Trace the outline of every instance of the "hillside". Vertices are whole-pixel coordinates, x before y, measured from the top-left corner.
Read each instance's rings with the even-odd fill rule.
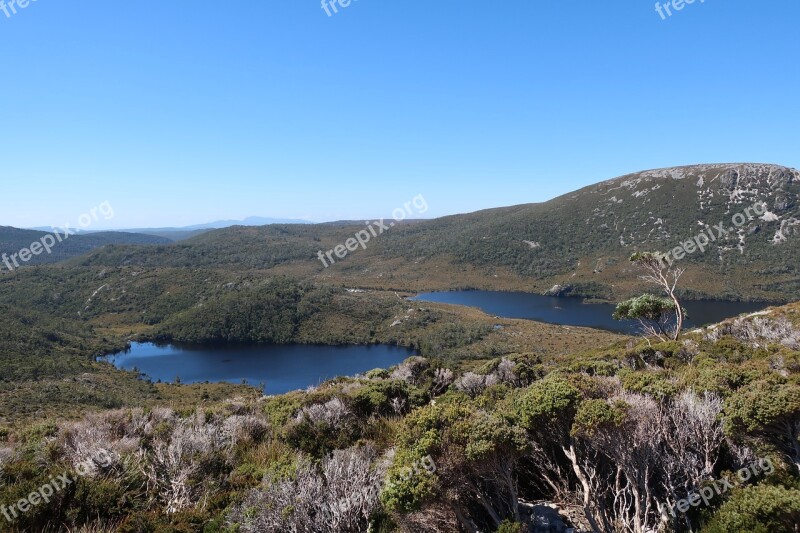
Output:
[[[28,261],[16,260],[20,266],[54,263],[85,254],[91,251],[111,244],[128,245],[142,245],[163,244],[171,242],[169,239],[157,236],[133,233],[117,232],[96,232],[70,235],[64,238],[64,233],[60,233],[62,240],[58,241],[51,233],[42,231],[21,229],[10,227],[0,226],[0,254],[4,254],[9,257],[9,264],[16,268],[11,258],[12,254],[19,254],[21,250],[30,248],[33,243],[42,243],[43,238],[49,234],[53,244],[48,247],[52,250],[48,254],[42,246],[38,255],[32,255]],[[1,269],[8,269],[7,265],[0,265]]]
[[[800,187],[797,170],[768,165],[703,165],[630,174],[591,186],[544,203],[515,206],[442,219],[407,229],[404,235],[393,234],[380,243],[387,248],[376,252],[426,263],[444,254],[456,265],[465,263],[483,268],[503,267],[542,290],[553,284],[576,285],[577,290],[607,296],[618,292],[610,289],[621,283],[620,292],[631,290],[625,281],[636,282],[626,258],[638,250],[667,251],[722,222],[730,228],[732,216],[762,201],[769,211],[761,218],[746,221],[738,230],[711,243],[704,253],[696,252],[681,262],[690,269],[683,285],[701,295],[738,298],[795,298],[800,292],[800,279],[795,265],[800,265],[800,239],[792,238],[800,232],[800,209],[797,198]]]
[[[264,227],[237,227],[210,232],[177,244],[150,249],[110,246],[83,259],[80,264],[103,266],[202,266],[263,270],[305,278],[362,287],[404,290],[478,288],[544,292],[558,283],[568,292],[616,300],[638,290],[638,281],[626,258],[638,250],[668,251],[703,232],[714,233],[704,252],[695,251],[680,261],[688,268],[683,287],[685,296],[788,301],[800,297],[800,202],[800,172],[776,165],[750,164],[719,164],[690,166],[640,172],[605,181],[543,203],[522,205],[397,225],[327,269],[317,258],[318,251],[328,251],[365,228],[363,224],[280,225]],[[752,217],[724,236],[716,227],[732,228],[732,217],[756,206],[764,206],[763,215]]]
[[[170,342],[213,343],[391,344],[410,347],[430,356],[457,365],[499,354],[512,353],[537,345],[540,355],[559,356],[623,337],[606,332],[492,317],[474,309],[445,305],[406,302],[393,293],[378,291],[352,293],[342,288],[266,276],[256,273],[184,268],[70,268],[60,265],[26,269],[0,278],[0,368],[0,424],[54,412],[65,417],[92,407],[109,407],[156,398],[158,393],[153,387],[137,380],[136,374],[120,372],[109,365],[95,362],[96,356],[122,350],[133,340]]]

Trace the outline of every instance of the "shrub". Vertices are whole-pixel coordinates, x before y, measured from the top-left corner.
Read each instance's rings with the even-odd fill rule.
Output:
[[[704,529],[702,533],[722,533],[737,532],[760,533],[794,533],[800,521],[800,491],[765,485],[758,485],[744,488],[733,493],[732,498],[723,505]]]
[[[522,426],[528,429],[532,429],[544,423],[553,423],[559,421],[570,424],[581,398],[581,393],[574,385],[559,377],[551,377],[533,384],[518,400],[517,405]]]
[[[734,338],[728,337],[724,337],[713,343],[704,343],[703,347],[705,352],[716,360],[729,363],[741,363],[759,357],[765,357],[767,354],[766,350],[753,347],[746,344]]]
[[[620,402],[616,405],[611,405],[605,400],[596,399],[598,400],[588,400],[582,403],[576,414],[572,431],[572,435],[583,435],[591,437],[597,429],[604,427],[616,427],[621,425],[625,421],[626,409],[626,405]]]
[[[403,406],[402,412],[425,404],[428,400],[427,393],[416,388],[403,381],[391,380],[373,382],[358,390],[352,397],[352,409],[361,418],[367,418],[372,415],[387,416],[402,414],[397,411],[399,406]]]
[[[366,372],[365,377],[368,379],[372,380],[385,379],[389,378],[390,374],[388,370],[384,369],[374,369]]]
[[[677,393],[677,389],[676,385],[670,382],[667,375],[663,372],[659,372],[639,371],[635,372],[627,371],[622,371],[620,374],[622,385],[626,391],[638,393],[647,394],[656,398],[660,399],[672,397]]]
[[[487,388],[500,382],[496,374],[482,375],[471,372],[467,372],[455,381],[455,388],[460,391],[463,392],[473,399],[483,393]]]
[[[497,533],[525,533],[526,529],[524,524],[518,522],[514,522],[507,520],[503,522],[498,526]]]
[[[730,436],[761,439],[774,446],[784,454],[796,467],[800,470],[800,451],[797,436],[800,431],[800,386],[788,383],[774,383],[766,380],[753,383],[741,389],[726,401],[726,428]]]
[[[390,379],[404,381],[412,385],[419,385],[424,377],[425,372],[430,368],[430,364],[427,359],[417,356],[411,356],[393,370],[390,375]]]
[[[382,478],[385,472],[385,465],[371,446],[335,451],[331,456],[324,458],[318,470],[310,461],[300,460],[293,478],[268,478],[263,486],[250,492],[244,502],[234,507],[228,519],[228,525],[232,528],[239,525],[241,532],[277,531],[286,532],[313,531],[324,533],[365,531],[370,519],[380,508],[378,495]]]

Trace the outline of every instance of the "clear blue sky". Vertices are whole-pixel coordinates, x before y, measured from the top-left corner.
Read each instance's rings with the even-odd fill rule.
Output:
[[[384,216],[416,195],[423,194],[435,216],[548,199],[592,183],[637,170],[701,162],[758,161],[800,167],[800,1],[699,0],[662,21],[651,0],[513,0],[490,2],[439,0],[359,0],[329,18],[317,0],[164,1],[160,2],[39,0],[8,18],[0,10],[0,178],[2,182],[0,225],[35,226],[65,223],[107,200],[117,216],[97,228],[181,225],[252,215],[329,220]]]

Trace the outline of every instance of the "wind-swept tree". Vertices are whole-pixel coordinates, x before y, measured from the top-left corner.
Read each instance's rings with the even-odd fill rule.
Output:
[[[614,320],[635,320],[639,322],[644,333],[649,336],[658,337],[662,342],[675,335],[674,326],[674,319],[676,315],[676,308],[674,302],[670,299],[649,294],[642,295],[625,301],[618,305],[613,316]]]
[[[631,255],[630,260],[644,270],[644,274],[640,276],[642,280],[659,287],[665,292],[665,298],[647,294],[622,302],[617,308],[613,318],[618,320],[629,319],[638,320],[648,335],[655,336],[662,340],[672,339],[677,340],[680,336],[687,313],[681,305],[675,292],[679,280],[685,271],[685,269],[670,266],[659,254],[649,252],[642,252]],[[674,315],[674,324],[671,322]]]

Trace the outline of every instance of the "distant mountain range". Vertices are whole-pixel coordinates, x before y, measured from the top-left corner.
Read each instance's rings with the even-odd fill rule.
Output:
[[[130,229],[120,230],[141,233],[161,232],[170,231],[191,231],[215,229],[220,229],[235,226],[260,226],[276,224],[310,224],[313,222],[297,219],[292,219],[272,218],[252,216],[241,220],[220,220],[208,223],[179,227],[151,228]]]

